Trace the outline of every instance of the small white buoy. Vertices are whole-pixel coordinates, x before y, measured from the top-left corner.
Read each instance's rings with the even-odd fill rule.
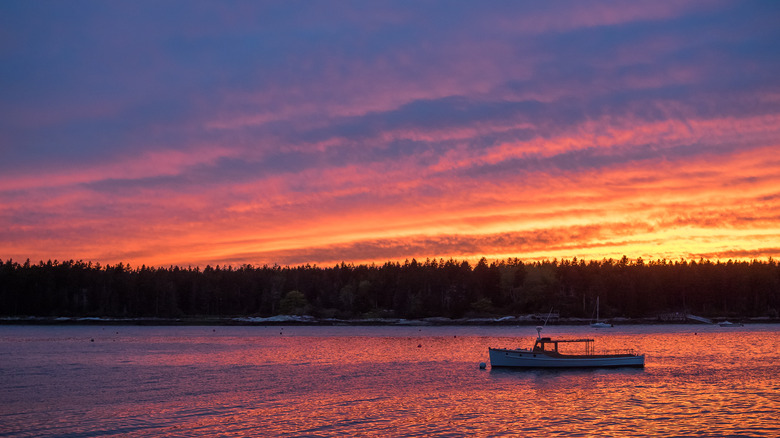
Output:
[[[484,362],[480,362],[479,367],[481,369],[486,369],[486,363]]]

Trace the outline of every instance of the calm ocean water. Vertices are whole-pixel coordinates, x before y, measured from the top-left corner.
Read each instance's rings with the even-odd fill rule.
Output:
[[[488,346],[530,346],[536,334],[533,327],[265,327],[0,326],[0,436],[469,436],[780,436],[780,326],[754,325],[738,328],[696,325],[666,326],[630,326],[596,330],[589,327],[547,326],[546,336],[595,337],[597,348],[636,348],[647,354],[646,368],[545,371],[479,370],[479,362],[488,362]]]

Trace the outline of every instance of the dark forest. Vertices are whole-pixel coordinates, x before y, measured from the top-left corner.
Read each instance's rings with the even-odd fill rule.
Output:
[[[774,261],[652,261],[623,259],[596,261],[573,260],[530,262],[514,259],[492,262],[483,259],[474,265],[465,261],[433,260],[365,265],[342,264],[330,267],[306,266],[289,267],[244,265],[240,267],[170,268],[132,267],[122,264],[104,266],[80,261],[20,263],[9,260],[0,264],[0,316],[79,316],[181,318],[245,316],[269,316],[281,314],[309,315],[319,318],[409,318],[442,317],[456,318],[527,314],[555,309],[563,317],[592,318],[597,296],[600,300],[600,317],[649,317],[665,312],[685,312],[714,317],[777,317],[780,304],[780,264]]]

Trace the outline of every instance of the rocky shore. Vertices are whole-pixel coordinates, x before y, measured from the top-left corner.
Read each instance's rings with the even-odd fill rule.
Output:
[[[351,319],[317,318],[310,316],[278,315],[269,317],[218,317],[154,318],[85,317],[0,317],[0,325],[145,325],[149,326],[188,325],[243,326],[289,325],[356,326],[470,326],[537,325],[545,323],[545,315],[533,315],[453,319],[444,317],[435,317],[418,319],[380,318]],[[638,318],[613,318],[605,321],[617,325],[658,324],[678,324],[682,323],[699,324],[707,324],[698,320],[690,319],[684,317],[672,318],[661,316]],[[780,319],[767,317],[735,318],[716,317],[711,319],[713,324],[727,320],[745,323],[780,323]],[[565,318],[557,317],[547,321],[547,325],[588,325],[592,320],[581,318]]]

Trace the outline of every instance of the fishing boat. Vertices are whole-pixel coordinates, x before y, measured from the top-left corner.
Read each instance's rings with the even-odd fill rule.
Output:
[[[609,328],[614,326],[610,323],[602,322],[599,321],[599,298],[597,295],[596,308],[596,317],[595,321],[590,324],[591,327],[596,328]]]
[[[593,346],[594,339],[553,339],[541,336],[542,327],[537,327],[538,336],[532,349],[488,348],[491,367],[549,368],[615,367],[644,367],[645,356],[637,354],[631,349],[601,353],[597,354]],[[577,354],[561,353],[558,348],[562,344],[578,344],[584,346],[584,351]]]
[[[719,325],[721,327],[743,327],[743,324],[741,323],[737,323],[731,322],[727,320],[727,321],[720,322]]]

